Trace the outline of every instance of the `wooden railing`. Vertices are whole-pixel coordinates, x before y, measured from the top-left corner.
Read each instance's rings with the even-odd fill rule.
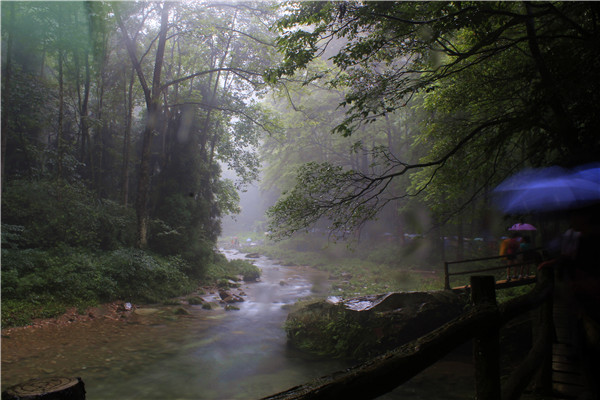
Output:
[[[536,287],[526,294],[497,306],[495,292],[495,279],[491,276],[471,276],[471,288],[472,308],[466,313],[424,336],[376,358],[349,369],[329,375],[265,398],[263,400],[374,399],[396,388],[468,341],[473,340],[473,356],[475,367],[475,384],[476,398],[480,400],[516,400],[536,375],[535,387],[540,392],[546,393],[551,392],[552,312],[552,292],[554,286],[552,276],[548,271],[540,271]],[[527,357],[502,386],[500,385],[499,350],[499,329],[510,320],[537,308],[541,309],[534,324],[535,330],[534,345]]]
[[[452,261],[444,261],[444,289],[451,289],[450,280],[450,276],[471,275],[475,273],[481,273],[501,270],[505,270],[509,265],[502,263],[503,264],[484,268],[478,267],[467,270],[451,272],[449,267],[452,265],[465,264],[472,263],[495,260],[502,261],[506,259],[506,256],[493,256],[462,260]],[[513,268],[524,266],[532,265],[532,260],[527,262],[522,262],[511,264],[510,267]],[[537,248],[532,250],[537,254],[539,258],[542,258],[541,253],[542,248]],[[525,253],[516,253],[515,256],[519,256]]]

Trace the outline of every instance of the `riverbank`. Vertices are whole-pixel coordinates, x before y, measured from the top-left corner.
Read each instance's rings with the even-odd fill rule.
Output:
[[[202,304],[211,302],[203,300],[208,299],[207,294],[211,297],[212,303],[216,304],[218,302],[215,297],[218,292],[218,288],[214,286],[212,287],[205,287],[200,290],[192,292],[185,296],[170,299],[158,304],[134,304],[122,301],[114,301],[84,308],[74,307],[67,307],[65,312],[52,317],[44,318],[34,318],[26,325],[6,327],[1,328],[2,338],[11,338],[12,334],[23,331],[72,326],[97,321],[111,321],[125,323],[132,323],[132,319],[137,315],[148,313],[143,310],[154,310],[161,307],[169,307],[173,309],[173,314],[179,313],[185,315],[185,306]],[[227,304],[223,302],[223,307]]]
[[[217,286],[226,287],[231,280],[256,280],[261,272],[249,262],[241,260],[228,261],[224,256],[216,254],[212,261],[203,267],[202,275],[196,276],[190,272],[188,263],[178,257],[162,257],[131,249],[93,255],[84,249],[72,249],[71,253],[65,250],[52,255],[44,251],[19,251],[3,249],[2,288],[2,328],[23,326],[68,314],[67,320],[85,318],[91,309],[115,302],[138,304],[152,304],[161,303],[180,296],[192,296],[202,286]]]
[[[238,303],[240,311],[226,311],[223,305],[209,310],[198,304],[166,305],[162,304],[141,306],[129,312],[108,313],[109,318],[100,315],[90,318],[83,316],[72,322],[47,324],[36,328],[17,328],[2,340],[2,389],[38,377],[61,376],[80,376],[85,381],[88,400],[112,398],[132,399],[136,398],[153,399],[244,399],[259,398],[347,366],[338,360],[326,360],[315,358],[289,348],[282,326],[287,315],[287,308],[298,300],[318,291],[325,296],[324,278],[322,273],[301,267],[285,267],[262,257],[254,262],[263,272],[260,281],[241,283],[240,290],[246,293],[244,302]],[[243,254],[236,253],[233,257],[246,258]],[[181,308],[189,313],[175,312]],[[208,295],[199,295],[209,301]]]

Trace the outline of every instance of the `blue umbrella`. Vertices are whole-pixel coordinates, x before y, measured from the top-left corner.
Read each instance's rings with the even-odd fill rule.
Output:
[[[495,200],[501,210],[507,214],[522,214],[537,213],[571,209],[587,206],[595,203],[600,202],[600,169],[596,163],[571,170],[566,170],[559,167],[552,167],[534,170],[526,170],[504,181],[494,190]]]
[[[600,162],[598,163],[593,163],[578,167],[573,170],[573,177],[589,180],[597,183],[600,182]]]

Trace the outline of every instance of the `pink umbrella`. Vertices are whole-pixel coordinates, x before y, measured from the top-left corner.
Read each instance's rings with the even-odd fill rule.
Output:
[[[511,228],[508,229],[511,231],[534,231],[538,230],[532,225],[527,223],[516,223],[518,224],[514,224]]]

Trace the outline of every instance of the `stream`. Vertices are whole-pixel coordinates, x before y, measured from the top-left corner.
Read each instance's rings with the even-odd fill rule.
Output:
[[[284,267],[262,256],[254,261],[262,271],[260,282],[244,284],[242,288],[246,295],[244,303],[236,303],[240,310],[226,311],[222,308],[207,311],[199,305],[185,307],[189,314],[175,315],[173,306],[149,307],[124,321],[101,318],[66,325],[50,325],[42,328],[17,330],[2,338],[2,389],[31,379],[55,376],[78,376],[84,380],[88,399],[159,399],[163,400],[190,399],[255,399],[276,393],[320,376],[349,367],[348,363],[340,360],[330,360],[307,355],[287,346],[285,332],[282,327],[287,315],[286,307],[311,294],[325,295],[328,287],[326,274],[307,267]],[[458,386],[467,389],[472,385],[473,374],[470,362],[459,357],[451,357],[437,363],[422,374],[383,398],[388,399],[461,399],[472,390],[455,390]],[[229,258],[244,258],[244,254],[226,249],[223,253]],[[436,384],[431,386],[431,379],[436,379]]]

